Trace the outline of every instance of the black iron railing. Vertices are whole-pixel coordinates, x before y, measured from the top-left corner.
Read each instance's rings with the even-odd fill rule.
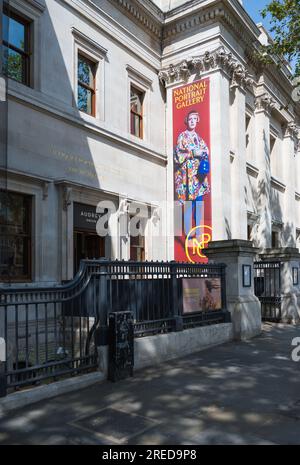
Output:
[[[170,262],[138,262],[112,261],[104,260],[82,260],[79,271],[73,280],[66,284],[43,288],[30,285],[23,287],[4,286],[0,288],[0,336],[6,340],[6,371],[8,388],[17,388],[30,384],[38,384],[48,380],[96,369],[97,365],[97,345],[106,343],[105,338],[99,339],[99,333],[107,327],[108,316],[110,312],[130,310],[134,316],[134,332],[136,337],[181,330],[201,325],[221,323],[229,320],[226,308],[225,281],[225,265],[205,265]],[[199,286],[204,297],[199,303],[199,296],[193,301],[193,295]],[[218,297],[214,301],[205,295],[210,293]]]
[[[271,261],[258,261],[254,263],[254,291],[261,303],[262,320],[269,321],[279,322],[282,316],[281,311],[281,300],[282,302],[281,293],[281,262]]]

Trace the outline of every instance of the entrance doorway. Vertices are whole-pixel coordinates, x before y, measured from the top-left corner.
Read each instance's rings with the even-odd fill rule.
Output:
[[[84,231],[74,231],[74,276],[79,268],[80,260],[85,259],[98,259],[105,256],[105,247],[104,238],[99,236],[96,234]]]
[[[101,214],[97,213],[95,206],[78,203],[74,203],[74,275],[77,273],[82,259],[98,259],[105,256],[105,237],[97,235],[96,228],[97,222],[101,216]]]

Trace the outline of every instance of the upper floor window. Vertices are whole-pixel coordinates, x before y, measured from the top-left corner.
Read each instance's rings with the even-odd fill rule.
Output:
[[[131,134],[136,136],[143,139],[143,102],[145,93],[137,89],[133,86],[131,86],[130,91],[130,130]]]
[[[272,230],[271,239],[271,244],[272,248],[276,248],[280,247],[280,243],[279,232],[277,231]]]
[[[19,281],[31,279],[31,211],[32,199],[30,196],[12,192],[0,191],[0,281]]]
[[[95,116],[95,84],[96,68],[96,64],[84,56],[78,53],[78,65],[77,69],[78,85],[78,94],[77,99],[78,105],[78,109],[90,115]]]
[[[30,85],[30,22],[20,15],[10,11],[4,7],[3,20],[3,73],[15,80],[26,85]]]
[[[130,231],[130,260],[139,261],[144,261],[145,259],[145,224],[143,219],[140,219],[136,225],[134,222],[134,227],[138,230],[134,232]]]

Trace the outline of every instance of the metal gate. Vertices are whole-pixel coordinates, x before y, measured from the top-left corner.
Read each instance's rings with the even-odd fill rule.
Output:
[[[8,392],[29,385],[36,385],[67,376],[74,375],[97,369],[97,352],[94,338],[95,332],[99,324],[99,307],[93,303],[97,301],[98,287],[94,285],[95,275],[95,269],[82,264],[79,272],[71,283],[44,288],[38,287],[0,287],[0,335],[6,342],[6,362],[5,367],[7,388]]]
[[[254,288],[255,294],[259,299],[261,303],[262,320],[278,322],[281,320],[281,262],[263,261],[254,262]]]

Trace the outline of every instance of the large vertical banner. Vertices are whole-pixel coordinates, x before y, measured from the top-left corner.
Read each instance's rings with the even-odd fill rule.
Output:
[[[173,124],[174,188],[175,212],[175,231],[174,236],[175,260],[196,263],[206,263],[207,259],[203,250],[212,238],[211,195],[210,130],[210,98],[209,77],[177,88],[173,90]]]

